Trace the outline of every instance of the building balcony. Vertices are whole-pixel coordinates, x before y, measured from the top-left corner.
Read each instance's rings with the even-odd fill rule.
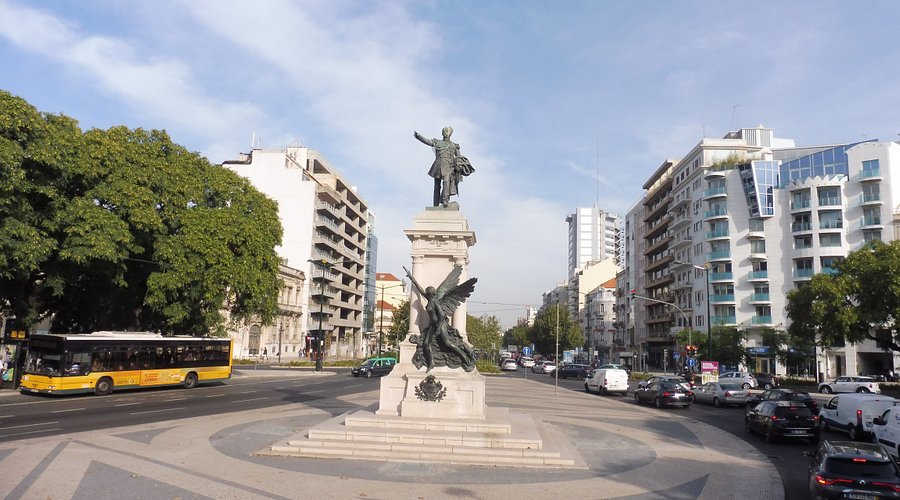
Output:
[[[682,237],[680,236],[672,243],[671,248],[675,249],[682,248],[686,246],[690,246],[693,242],[690,237]]]
[[[864,206],[882,205],[882,202],[880,198],[880,193],[872,193],[870,194],[861,194],[859,198],[859,205]]]
[[[860,220],[860,227],[864,229],[882,228],[881,219],[880,217],[861,217]]]
[[[716,210],[712,210],[704,212],[704,220],[724,219],[728,219],[728,213],[726,209],[720,209]]]
[[[670,254],[656,260],[646,264],[644,271],[647,272],[652,272],[665,266],[674,260],[674,256]]]
[[[883,179],[880,172],[879,167],[874,169],[865,169],[860,172],[857,177],[858,181],[862,182],[866,182],[879,181]]]
[[[646,324],[652,324],[665,323],[674,321],[674,317],[672,313],[664,313],[666,314],[652,315],[648,316],[646,320]]]
[[[733,272],[714,272],[709,274],[709,278],[710,282],[733,282]]]
[[[686,213],[680,213],[674,217],[670,226],[673,229],[680,229],[691,224],[692,222],[692,218],[690,214]]]
[[[811,199],[802,199],[800,200],[795,200],[790,203],[790,209],[793,213],[793,211],[808,211],[811,205]]]
[[[728,325],[735,325],[737,324],[735,316],[711,316],[711,324],[719,326]]]
[[[751,316],[751,325],[772,325],[772,316]]]
[[[734,294],[713,294],[709,297],[711,303],[735,303],[735,298]]]
[[[818,205],[821,207],[829,207],[842,206],[842,199],[839,197],[823,197],[818,199]]]
[[[707,254],[706,259],[709,262],[728,260],[731,258],[730,253],[730,250],[713,252]]]
[[[812,226],[810,222],[795,222],[791,224],[791,232],[799,232],[810,231],[812,230]]]
[[[843,228],[843,220],[819,220],[819,230],[837,230]]]
[[[670,210],[673,210],[689,206],[692,200],[690,196],[685,195],[682,193],[675,198],[671,206],[670,205]]]
[[[714,187],[716,188],[711,188],[704,191],[702,196],[704,200],[712,199],[717,198],[723,197],[727,197],[727,191],[725,187]]]
[[[724,179],[726,176],[727,170],[717,169],[713,169],[709,168],[704,173],[704,179],[707,181],[715,179]]]
[[[768,281],[768,271],[751,271],[748,275],[749,281]]]
[[[685,280],[681,281],[675,281],[670,287],[670,289],[675,290],[679,290],[688,289],[692,288],[693,284],[690,280]]]
[[[820,272],[823,274],[833,275],[838,274],[838,270],[834,268],[828,267],[823,267]]]
[[[751,252],[749,255],[749,259],[752,260],[766,260],[767,256],[765,252]]]
[[[729,239],[729,231],[726,229],[718,229],[720,230],[710,231],[705,233],[705,239],[710,240]]]
[[[666,245],[674,239],[674,236],[668,235],[657,240],[653,243],[644,251],[644,255],[650,255],[658,252],[662,249],[666,248]]]
[[[770,293],[753,293],[750,297],[750,303],[770,303]]]
[[[660,287],[674,282],[674,275],[670,274],[653,281],[649,281],[645,286],[647,290]]]
[[[814,273],[813,269],[802,268],[804,269],[795,269],[792,274],[795,279],[807,279],[812,277]]]

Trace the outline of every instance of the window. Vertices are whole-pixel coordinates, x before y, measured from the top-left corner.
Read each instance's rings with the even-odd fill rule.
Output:
[[[766,244],[765,240],[750,240],[750,250],[751,254],[766,254]]]
[[[798,236],[794,237],[794,249],[805,249],[812,248],[812,235],[804,235],[802,236]]]
[[[821,247],[841,247],[841,235],[838,233],[826,233],[819,236],[820,241],[819,243]]]
[[[864,241],[868,243],[868,242],[873,241],[881,241],[881,230],[863,230]]]

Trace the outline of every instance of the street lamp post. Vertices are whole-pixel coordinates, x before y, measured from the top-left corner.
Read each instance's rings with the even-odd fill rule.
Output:
[[[277,355],[279,365],[280,363],[281,365],[281,354],[283,347],[283,323],[281,320],[279,323],[279,347]]]

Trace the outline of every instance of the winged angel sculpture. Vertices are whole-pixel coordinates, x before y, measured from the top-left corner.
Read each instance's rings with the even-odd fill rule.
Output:
[[[468,298],[474,290],[478,278],[472,278],[459,285],[459,281],[463,267],[456,265],[437,288],[430,286],[424,289],[404,266],[407,275],[420,294],[427,300],[425,308],[428,315],[428,324],[420,335],[411,335],[409,340],[418,346],[412,360],[417,369],[426,366],[429,371],[436,366],[446,366],[452,368],[462,367],[468,373],[475,368],[474,355],[470,347],[462,337],[457,329],[450,325],[450,319],[458,306]]]

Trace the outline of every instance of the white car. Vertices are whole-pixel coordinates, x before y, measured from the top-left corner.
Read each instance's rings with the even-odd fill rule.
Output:
[[[871,377],[853,376],[841,376],[832,381],[820,383],[818,387],[819,392],[826,394],[848,392],[871,393],[880,394],[880,383]]]
[[[601,368],[593,371],[591,376],[585,379],[585,383],[584,387],[586,392],[596,392],[600,394],[617,394],[626,395],[628,388],[628,374],[626,370],[620,369],[609,369]]]
[[[520,361],[521,366],[528,368],[534,366],[535,362],[533,358],[529,357],[522,357],[521,356]]]
[[[757,384],[756,378],[751,374],[747,372],[728,372],[719,375],[718,381],[721,383],[731,384],[735,384],[744,389],[756,388]]]
[[[892,406],[884,411],[881,415],[873,419],[872,424],[872,431],[874,435],[874,440],[882,445],[891,454],[895,457],[900,456],[900,407]]]
[[[511,358],[505,358],[501,363],[501,370],[506,371],[517,371],[518,366],[515,360]]]
[[[845,394],[832,397],[821,409],[819,415],[819,425],[822,430],[830,429],[847,432],[851,440],[862,440],[873,433],[873,424],[874,418],[884,414],[885,410],[892,408],[897,401],[891,397],[868,393],[860,394]]]

